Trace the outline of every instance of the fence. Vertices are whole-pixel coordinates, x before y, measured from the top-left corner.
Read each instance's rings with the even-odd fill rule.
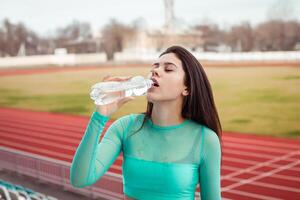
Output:
[[[93,54],[68,54],[48,55],[20,57],[10,57],[0,58],[0,68],[12,67],[41,66],[47,66],[56,65],[54,66],[83,65],[100,64],[107,61],[105,53],[95,53]],[[291,51],[289,52],[237,52],[229,53],[207,52],[192,52],[195,57],[202,61],[300,61],[300,51]],[[119,62],[134,62],[138,61],[147,62],[152,61],[157,58],[158,58],[159,54],[158,52],[119,52],[115,54],[114,61]]]
[[[9,67],[16,67],[37,66],[47,66],[52,65],[59,66],[72,65],[93,64],[101,63],[106,62],[106,55],[103,53],[99,53],[97,54],[70,54],[60,55],[62,54],[54,55],[46,55],[32,56],[12,57],[8,57],[0,58],[0,68]]]
[[[83,188],[75,188],[70,185],[69,177],[70,163],[28,153],[3,147],[0,147],[0,170],[3,169],[9,170],[21,174],[36,178],[37,181],[44,182],[52,183],[61,186],[62,189],[70,191],[84,195],[94,199],[99,197],[114,200],[118,200],[123,199],[123,193],[122,176],[114,173],[106,172],[104,176],[95,184],[91,186]]]

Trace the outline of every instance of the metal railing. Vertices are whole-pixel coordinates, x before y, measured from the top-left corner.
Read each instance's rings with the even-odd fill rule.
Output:
[[[0,147],[0,169],[4,169],[6,170],[13,171],[20,174],[25,175],[36,178],[39,182],[47,182],[55,184],[61,186],[63,190],[65,190],[81,194],[89,197],[93,199],[99,198],[99,197],[107,199],[116,200],[123,199],[123,191],[122,176],[118,174],[107,172],[101,178],[98,182],[90,186],[83,188],[77,188],[73,187],[70,183],[69,178],[70,163],[33,154],[17,150],[4,147]]]

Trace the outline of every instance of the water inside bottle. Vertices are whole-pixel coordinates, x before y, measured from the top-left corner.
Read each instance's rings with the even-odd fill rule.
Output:
[[[125,96],[125,91],[117,91],[113,92],[104,92],[102,93],[94,100],[96,105],[103,105],[111,103],[118,100],[118,99],[126,97]]]
[[[141,96],[146,94],[148,89],[152,86],[152,81],[146,80],[146,83],[141,75],[136,77],[132,78],[130,82],[122,83],[118,82],[100,83],[94,85],[90,94],[91,99],[93,99],[95,104],[98,105],[103,105],[111,103],[125,97],[134,96]]]

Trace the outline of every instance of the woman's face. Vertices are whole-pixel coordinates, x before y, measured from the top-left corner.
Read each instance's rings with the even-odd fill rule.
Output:
[[[153,86],[153,87],[149,89],[147,93],[147,97],[148,101],[152,102],[159,101],[166,101],[175,100],[184,96],[188,95],[187,87],[184,85],[184,81],[185,73],[183,69],[181,60],[173,53],[169,53],[163,55],[156,61],[152,64],[151,71],[147,78],[152,78],[156,79],[159,85],[158,87]]]

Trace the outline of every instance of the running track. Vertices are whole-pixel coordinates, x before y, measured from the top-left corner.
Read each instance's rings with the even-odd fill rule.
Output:
[[[250,135],[244,135],[235,133],[223,132],[223,154],[222,177],[222,195],[223,199],[283,199],[300,199],[300,140],[283,139]],[[0,145],[6,147],[36,154],[64,161],[71,162],[72,158],[84,132],[89,119],[88,117],[47,113],[31,111],[21,109],[5,108],[0,108]],[[108,171],[119,174],[121,174],[122,155],[121,154]],[[104,130],[105,132],[112,122],[110,120]]]

